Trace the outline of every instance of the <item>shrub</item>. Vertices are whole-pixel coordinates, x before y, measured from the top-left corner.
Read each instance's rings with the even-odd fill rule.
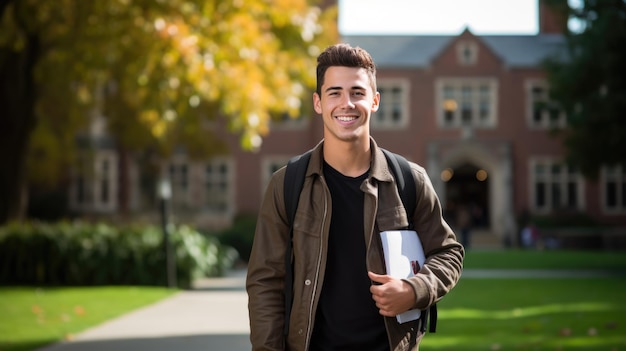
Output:
[[[166,257],[162,230],[155,226],[132,225],[116,227],[105,223],[65,222],[52,223],[33,222],[21,224],[13,223],[0,228],[0,284],[52,285],[163,285],[167,282]],[[203,276],[219,275],[233,264],[236,258],[234,249],[221,245],[217,239],[206,238],[189,226],[171,227],[171,242],[174,249],[178,286],[184,288],[190,287],[193,280]]]
[[[234,223],[231,227],[216,234],[220,241],[225,245],[232,247],[237,250],[240,259],[247,263],[249,260],[253,242],[256,223],[256,216],[252,215],[241,215],[235,219]]]
[[[578,213],[574,212],[570,213],[567,212],[563,213],[557,213],[547,216],[534,216],[533,221],[538,228],[544,228],[584,227],[587,228],[601,227],[603,225],[589,215],[584,213]]]

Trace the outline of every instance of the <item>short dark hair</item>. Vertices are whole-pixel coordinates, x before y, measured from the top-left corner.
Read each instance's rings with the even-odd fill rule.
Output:
[[[377,92],[376,79],[376,67],[372,57],[367,51],[359,47],[353,47],[345,43],[341,43],[329,47],[317,57],[317,85],[316,90],[317,94],[321,96],[321,88],[324,82],[324,77],[328,68],[332,66],[338,66],[364,68],[367,72],[373,92]]]

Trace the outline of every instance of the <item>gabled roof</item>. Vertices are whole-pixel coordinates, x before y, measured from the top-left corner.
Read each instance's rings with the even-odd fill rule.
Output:
[[[364,48],[372,55],[378,67],[402,67],[421,68],[429,66],[432,60],[457,36],[433,35],[347,35],[342,38],[344,42]],[[564,36],[557,34],[539,34],[537,35],[497,35],[475,36],[484,42],[496,55],[500,57],[505,65],[511,67],[537,67],[543,59],[551,55],[562,54],[565,46]]]

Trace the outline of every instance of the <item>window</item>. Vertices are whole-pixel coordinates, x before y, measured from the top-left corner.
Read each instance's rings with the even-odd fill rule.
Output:
[[[215,158],[204,167],[204,178],[205,208],[214,213],[224,213],[228,212],[231,206],[232,190],[232,167],[229,161],[224,158]]]
[[[440,79],[436,83],[438,114],[439,125],[443,127],[479,127],[486,128],[495,127],[496,123],[497,91],[497,80],[488,78],[480,79]]]
[[[185,155],[178,155],[166,166],[166,172],[171,184],[172,191],[171,204],[174,209],[188,214],[192,213],[213,214],[229,214],[233,207],[233,167],[230,159],[223,157],[216,157],[207,162],[190,162]]]
[[[601,177],[603,204],[603,209],[606,214],[622,214],[626,213],[626,168],[621,166],[614,166],[608,167],[604,166],[601,172]]]
[[[409,82],[405,80],[380,80],[376,85],[381,96],[380,105],[378,111],[372,115],[372,119],[371,123],[373,129],[381,130],[390,129],[401,129],[408,126],[409,120],[408,102],[409,90]]]
[[[73,178],[70,190],[70,207],[74,210],[84,213],[105,212],[115,211],[117,203],[117,184],[116,180],[117,170],[116,166],[117,156],[114,151],[97,151],[92,154],[85,153],[81,155],[73,169]]]
[[[477,62],[478,54],[478,46],[475,42],[466,40],[464,41],[459,41],[456,47],[457,51],[457,56],[458,62],[462,65],[472,65]]]
[[[183,160],[176,160],[169,165],[168,172],[172,190],[171,199],[172,205],[176,208],[188,208],[190,204],[189,197],[189,166],[187,162]]]
[[[532,128],[542,129],[561,128],[565,127],[566,123],[566,117],[564,112],[560,109],[556,103],[550,101],[549,96],[549,90],[545,81],[529,81],[527,84],[527,117],[528,125]]]
[[[531,192],[533,209],[537,212],[546,213],[558,210],[583,210],[584,205],[583,196],[583,178],[577,169],[562,163],[549,160],[533,160],[531,163],[531,178],[532,190]]]

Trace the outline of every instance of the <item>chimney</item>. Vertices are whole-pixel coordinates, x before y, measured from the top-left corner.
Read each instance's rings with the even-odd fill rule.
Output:
[[[567,31],[568,11],[569,10],[567,2],[563,2],[555,3],[555,1],[545,0],[538,0],[539,31],[539,34],[563,34]]]

